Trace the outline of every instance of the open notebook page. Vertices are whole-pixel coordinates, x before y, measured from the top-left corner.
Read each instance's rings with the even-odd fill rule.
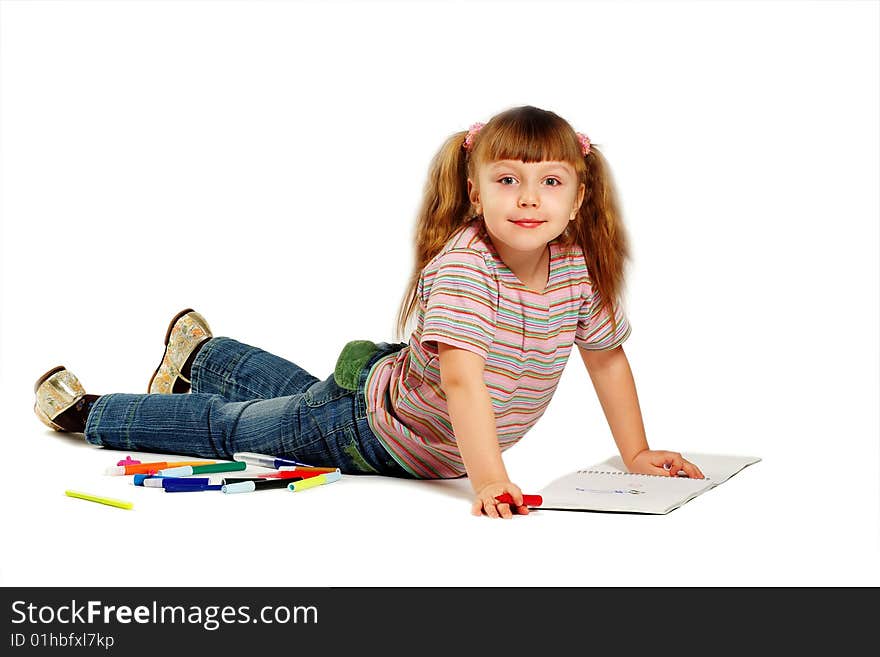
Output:
[[[698,466],[707,478],[701,479],[632,474],[627,473],[619,457],[613,457],[595,466],[568,474],[556,480],[540,491],[544,501],[540,508],[659,514],[664,514],[723,482],[745,467],[761,459],[754,457],[682,453],[684,457]]]

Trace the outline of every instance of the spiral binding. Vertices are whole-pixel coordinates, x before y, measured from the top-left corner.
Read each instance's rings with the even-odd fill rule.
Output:
[[[692,480],[688,477],[670,477],[667,475],[659,475],[643,473],[633,473],[617,471],[580,470],[578,470],[576,474],[595,474],[612,475],[633,476],[654,477],[666,479],[671,479]],[[711,479],[710,477],[704,475],[704,479],[697,479],[697,481],[707,481]]]

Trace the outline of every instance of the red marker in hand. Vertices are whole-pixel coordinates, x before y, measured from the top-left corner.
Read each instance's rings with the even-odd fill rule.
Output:
[[[540,495],[529,495],[523,494],[523,505],[529,507],[536,507],[541,506],[543,500]],[[500,502],[515,505],[512,496],[508,493],[504,493],[494,498]]]

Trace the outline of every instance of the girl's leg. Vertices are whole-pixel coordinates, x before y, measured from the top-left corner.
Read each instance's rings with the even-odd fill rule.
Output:
[[[285,437],[293,427],[296,408],[302,396],[231,402],[219,395],[198,393],[184,394],[137,394],[115,393],[100,396],[89,413],[84,433],[89,443],[119,450],[144,451],[190,455],[208,458],[231,459],[234,452],[243,451],[277,454],[291,446]]]
[[[191,368],[192,393],[199,393],[220,395],[230,401],[242,401],[283,397],[300,393],[320,380],[297,365],[260,349],[226,337],[215,337],[206,342],[198,352]]]
[[[268,393],[268,386],[257,379],[261,373],[271,378],[272,386],[306,386],[296,394],[260,399],[231,401],[218,394],[195,392],[188,394],[107,394],[98,398],[89,414],[84,433],[89,443],[119,450],[168,453],[230,460],[235,452],[254,452],[284,457],[315,465],[338,467],[345,474],[380,474],[402,477],[410,477],[383,448],[369,430],[364,389],[366,370],[361,373],[361,382],[357,390],[348,390],[337,385],[332,375],[322,382],[289,363],[285,377],[252,365],[276,358],[231,340],[213,345],[214,356],[206,355],[202,363],[214,369],[202,368],[203,381],[207,380],[235,395]],[[202,351],[211,347],[212,339]]]

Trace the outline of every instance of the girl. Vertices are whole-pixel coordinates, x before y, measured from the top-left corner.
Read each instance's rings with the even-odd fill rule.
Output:
[[[418,319],[408,344],[354,340],[344,346],[332,375],[322,381],[289,361],[226,337],[214,337],[203,316],[189,308],[176,315],[168,327],[164,357],[149,382],[147,394],[87,395],[75,375],[59,365],[37,380],[35,412],[50,428],[83,433],[89,443],[118,449],[228,458],[235,452],[262,452],[315,464],[337,466],[346,474],[374,474],[412,478],[451,478],[467,475],[474,491],[473,512],[495,518],[527,513],[520,488],[509,479],[501,453],[519,441],[545,412],[574,344],[578,346],[624,463],[630,472],[702,478],[700,470],[676,452],[651,450],[647,443],[631,371],[622,346],[631,329],[618,301],[628,248],[607,166],[595,145],[553,112],[528,106],[512,108],[449,138],[432,161],[416,231],[415,266],[397,319],[400,335],[414,313]],[[505,492],[513,498],[513,505],[497,501]]]

